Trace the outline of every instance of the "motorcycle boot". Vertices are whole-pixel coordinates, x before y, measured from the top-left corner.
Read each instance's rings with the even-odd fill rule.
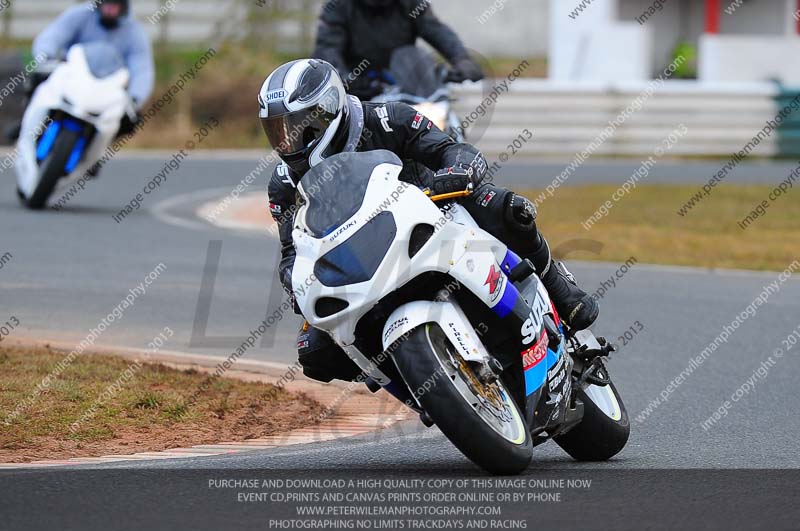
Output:
[[[563,263],[554,261],[551,256],[549,246],[544,238],[537,234],[540,244],[534,252],[524,258],[530,259],[549,294],[561,319],[568,324],[573,331],[583,330],[591,326],[597,318],[599,313],[599,306],[596,300],[579,287],[574,277],[566,268]]]

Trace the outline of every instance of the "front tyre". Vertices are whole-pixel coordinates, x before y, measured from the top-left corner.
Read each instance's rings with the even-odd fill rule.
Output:
[[[485,470],[494,474],[518,474],[527,468],[532,458],[533,448],[531,437],[523,416],[501,380],[489,385],[480,384],[468,364],[459,355],[437,323],[429,323],[415,329],[394,353],[394,359],[401,374],[426,412],[445,435],[466,457]]]
[[[622,400],[613,382],[606,386],[592,385],[578,392],[578,399],[582,401],[584,406],[584,416],[580,423],[563,435],[554,438],[555,442],[573,458],[580,461],[601,461],[608,460],[622,450],[628,441],[630,430],[629,418]]]
[[[39,182],[28,199],[18,189],[18,194],[22,203],[29,208],[35,210],[42,209],[46,204],[58,181],[64,174],[64,169],[80,136],[79,132],[67,130],[62,130],[55,142],[50,153],[39,167]]]

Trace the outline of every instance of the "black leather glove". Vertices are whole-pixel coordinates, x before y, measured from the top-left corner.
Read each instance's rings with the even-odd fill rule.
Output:
[[[457,61],[454,65],[454,69],[449,76],[452,81],[463,81],[467,80],[474,81],[479,81],[484,79],[485,75],[481,66],[471,59],[466,57]]]
[[[117,134],[117,138],[128,135],[134,132],[140,120],[140,114],[136,111],[132,111],[124,114],[120,122],[120,126]]]
[[[475,185],[475,172],[473,168],[469,166],[457,166],[442,169],[434,174],[430,187],[434,195],[439,195],[448,193],[464,191],[469,189],[471,190]]]

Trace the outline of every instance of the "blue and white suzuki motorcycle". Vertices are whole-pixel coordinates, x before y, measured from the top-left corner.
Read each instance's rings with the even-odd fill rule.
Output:
[[[462,453],[485,470],[497,474],[518,474],[530,464],[534,446],[552,439],[574,458],[581,460],[606,460],[618,453],[627,442],[630,426],[625,407],[603,364],[613,347],[587,330],[572,334],[560,320],[531,263],[516,256],[505,245],[479,227],[463,207],[452,201],[453,194],[435,197],[398,179],[403,163],[388,150],[362,153],[346,153],[331,157],[307,173],[298,185],[299,207],[292,230],[297,253],[292,280],[298,304],[310,324],[329,333],[363,371],[367,385],[375,392],[381,387],[418,412],[427,425],[435,424]]]

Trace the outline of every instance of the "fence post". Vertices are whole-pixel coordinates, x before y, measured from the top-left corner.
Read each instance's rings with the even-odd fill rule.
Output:
[[[3,41],[8,42],[11,38],[11,30],[13,15],[13,3],[3,11],[2,33],[2,37]]]
[[[171,12],[167,12],[164,17],[163,16],[159,22],[158,33],[158,37],[159,43],[163,45],[169,43],[169,27],[171,16]]]

